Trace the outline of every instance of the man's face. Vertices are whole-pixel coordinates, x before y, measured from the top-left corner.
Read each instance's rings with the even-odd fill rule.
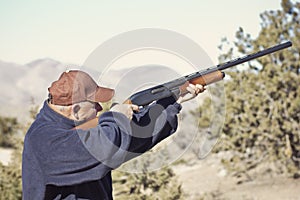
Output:
[[[92,119],[96,117],[98,112],[102,110],[102,108],[100,104],[98,103],[87,101],[77,104],[81,107],[80,108],[78,112],[79,121],[85,120],[89,120]]]

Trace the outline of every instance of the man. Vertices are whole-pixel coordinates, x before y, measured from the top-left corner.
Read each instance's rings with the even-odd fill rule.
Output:
[[[94,80],[85,72],[76,70],[63,73],[48,89],[49,93],[49,99],[45,101],[42,108],[25,136],[22,165],[23,199],[28,200],[55,199],[112,199],[112,188],[111,171],[130,159],[135,157],[148,150],[165,138],[175,132],[177,127],[177,115],[181,109],[181,103],[194,97],[205,90],[201,85],[190,85],[187,89],[191,96],[182,96],[175,100],[165,99],[154,103],[143,109],[139,109],[138,105],[122,104],[113,106],[109,111],[104,113],[97,119],[97,112],[103,109],[99,103],[111,100],[114,94],[114,90],[98,86]],[[87,121],[91,123],[87,125],[78,125]]]

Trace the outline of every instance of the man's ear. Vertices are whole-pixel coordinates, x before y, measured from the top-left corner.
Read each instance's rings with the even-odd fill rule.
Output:
[[[79,106],[81,105],[75,104],[73,105],[72,106],[72,113],[77,120],[79,120],[79,116],[78,113],[81,107]]]

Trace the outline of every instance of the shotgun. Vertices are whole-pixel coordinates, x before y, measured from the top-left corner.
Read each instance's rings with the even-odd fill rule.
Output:
[[[134,104],[140,106],[145,106],[155,101],[169,97],[173,96],[176,100],[181,95],[187,92],[186,88],[190,84],[200,84],[204,86],[217,82],[221,80],[226,76],[223,70],[246,62],[275,52],[292,46],[292,42],[289,41],[284,43],[270,47],[266,49],[244,56],[213,67],[190,74],[168,82],[146,89],[133,94],[128,99],[123,102],[125,104]],[[75,128],[82,128],[84,129],[90,127],[97,125],[97,119],[95,119],[94,123],[88,122],[78,126]]]
[[[214,83],[221,80],[225,77],[225,73],[221,71],[231,67],[232,67],[263,56],[283,49],[292,46],[292,43],[290,41],[268,48],[252,54],[246,55],[246,56],[229,61],[223,64],[220,64],[214,67],[199,71],[182,77],[160,85],[155,86],[150,88],[136,93],[130,96],[124,103],[134,104],[140,106],[144,106],[149,104],[154,101],[172,96],[173,96],[177,99],[182,94],[186,93],[186,87],[190,84],[188,83],[195,84],[200,84],[204,86]]]

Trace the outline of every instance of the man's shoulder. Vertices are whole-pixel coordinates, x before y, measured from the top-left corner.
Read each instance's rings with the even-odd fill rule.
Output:
[[[25,140],[34,142],[37,140],[48,140],[52,138],[57,136],[57,134],[61,134],[68,131],[68,130],[61,128],[57,123],[53,122],[46,122],[43,120],[38,119],[34,121],[28,130],[25,136]]]

